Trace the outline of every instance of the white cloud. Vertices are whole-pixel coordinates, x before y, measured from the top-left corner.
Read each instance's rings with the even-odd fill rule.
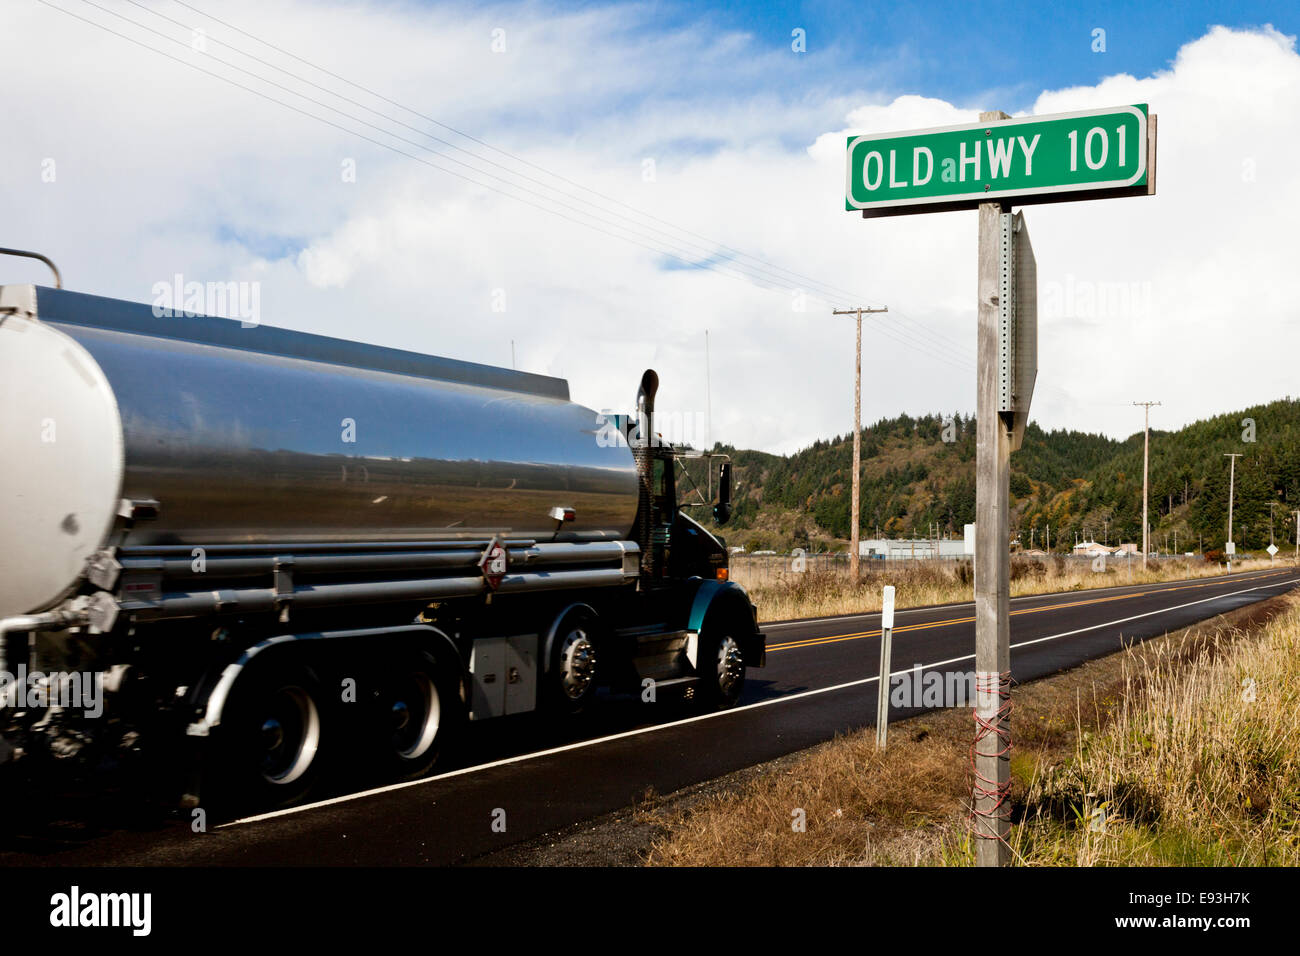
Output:
[[[394,147],[481,180],[476,186],[249,94],[41,6],[4,5],[0,27],[9,38],[6,78],[11,134],[0,157],[0,200],[7,211],[3,244],[40,248],[57,258],[72,288],[146,301],[153,283],[179,272],[196,279],[260,278],[264,322],[505,365],[514,341],[520,367],[569,377],[575,399],[598,408],[630,405],[643,368],[659,368],[662,407],[691,416],[706,409],[703,329],[711,330],[713,437],[783,452],[851,427],[853,322],[811,298],[804,313],[791,308],[806,279],[785,272],[762,285],[683,264],[637,244],[663,247],[665,223],[635,216],[622,202],[700,235],[673,234],[672,248],[689,263],[721,257],[727,271],[769,268],[719,249],[720,244],[843,289],[841,302],[888,303],[890,314],[866,320],[863,417],[973,408],[975,214],[955,213],[866,221],[842,210],[844,136],[972,121],[977,111],[925,96],[876,97],[865,75],[830,95],[781,86],[782,56],[756,50],[750,38],[702,27],[659,32],[647,7],[556,13],[534,3],[490,8],[333,5],[242,0],[220,5],[222,18],[603,194],[607,201],[473,143],[475,152],[533,178],[512,190],[553,213],[505,197],[501,184],[395,139]],[[1300,62],[1293,39],[1270,30],[1215,30],[1178,50],[1167,71],[1041,94],[1026,112],[1043,113],[1147,101],[1159,116],[1158,197],[1031,207],[1028,213],[1045,301],[1034,417],[1043,424],[1128,434],[1140,425],[1130,400],[1152,396],[1165,402],[1154,418],[1163,427],[1294,392],[1299,295],[1292,225],[1300,208]],[[444,139],[466,141],[326,76],[317,81]],[[78,3],[63,6],[163,48],[166,42]],[[443,152],[450,150],[341,101],[337,107]],[[236,58],[213,40],[249,41],[209,23],[209,55]],[[188,42],[187,31],[126,6],[124,13]],[[566,221],[592,211],[595,202],[609,235]],[[161,1],[152,7],[188,25],[201,20],[183,7]],[[305,75],[309,68],[263,47],[256,54]],[[5,282],[37,277],[22,266],[5,264]],[[490,52],[494,28],[506,30],[507,53]],[[41,182],[41,161],[56,160],[56,182]],[[301,107],[353,127],[359,124],[300,101]],[[281,77],[285,84],[322,100],[327,94]],[[355,160],[356,183],[343,181],[341,165]],[[655,181],[643,181],[644,159],[654,159]],[[232,72],[200,56],[192,61],[221,73]],[[166,48],[189,61],[187,45]]]

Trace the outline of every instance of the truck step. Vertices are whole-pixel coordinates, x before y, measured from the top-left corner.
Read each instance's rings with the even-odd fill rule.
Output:
[[[655,681],[654,687],[657,703],[673,699],[692,699],[696,694],[695,688],[699,681],[698,676],[685,676]]]

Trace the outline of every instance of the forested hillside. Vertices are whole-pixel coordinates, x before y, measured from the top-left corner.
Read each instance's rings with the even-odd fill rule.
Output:
[[[1186,549],[1220,547],[1226,539],[1230,452],[1237,453],[1233,535],[1240,549],[1259,549],[1269,544],[1271,511],[1273,535],[1280,547],[1295,542],[1295,510],[1300,507],[1300,402],[1290,398],[1197,422],[1175,432],[1152,431],[1150,473],[1153,546]],[[1041,546],[1049,526],[1053,550],[1073,546],[1076,534],[1111,542],[1141,540],[1142,433],[1120,442],[1101,435],[1067,430],[1044,431],[1031,422],[1021,449],[1012,455],[1012,526],[1024,546]],[[975,515],[975,422],[973,417],[931,415],[918,418],[906,415],[877,422],[862,432],[861,535],[926,536],[937,525],[939,535],[958,536]],[[852,434],[821,441],[788,457],[718,446],[733,457],[735,476],[733,519],[723,531],[730,544],[779,550],[798,547],[820,550],[842,548],[849,535]],[[690,471],[704,483],[697,463]]]

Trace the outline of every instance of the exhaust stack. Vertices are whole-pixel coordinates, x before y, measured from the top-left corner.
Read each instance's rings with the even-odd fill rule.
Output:
[[[658,572],[658,562],[650,542],[651,530],[653,479],[654,403],[659,383],[658,374],[652,369],[647,369],[644,373],[637,393],[635,421],[632,425],[630,438],[639,485],[639,499],[635,531],[635,539],[642,552],[642,574],[653,578]]]

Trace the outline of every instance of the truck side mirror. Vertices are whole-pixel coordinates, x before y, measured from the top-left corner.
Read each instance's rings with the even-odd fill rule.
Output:
[[[730,461],[724,461],[720,466],[718,500],[713,509],[713,516],[716,523],[720,525],[725,524],[729,519],[731,512],[731,465]]]

